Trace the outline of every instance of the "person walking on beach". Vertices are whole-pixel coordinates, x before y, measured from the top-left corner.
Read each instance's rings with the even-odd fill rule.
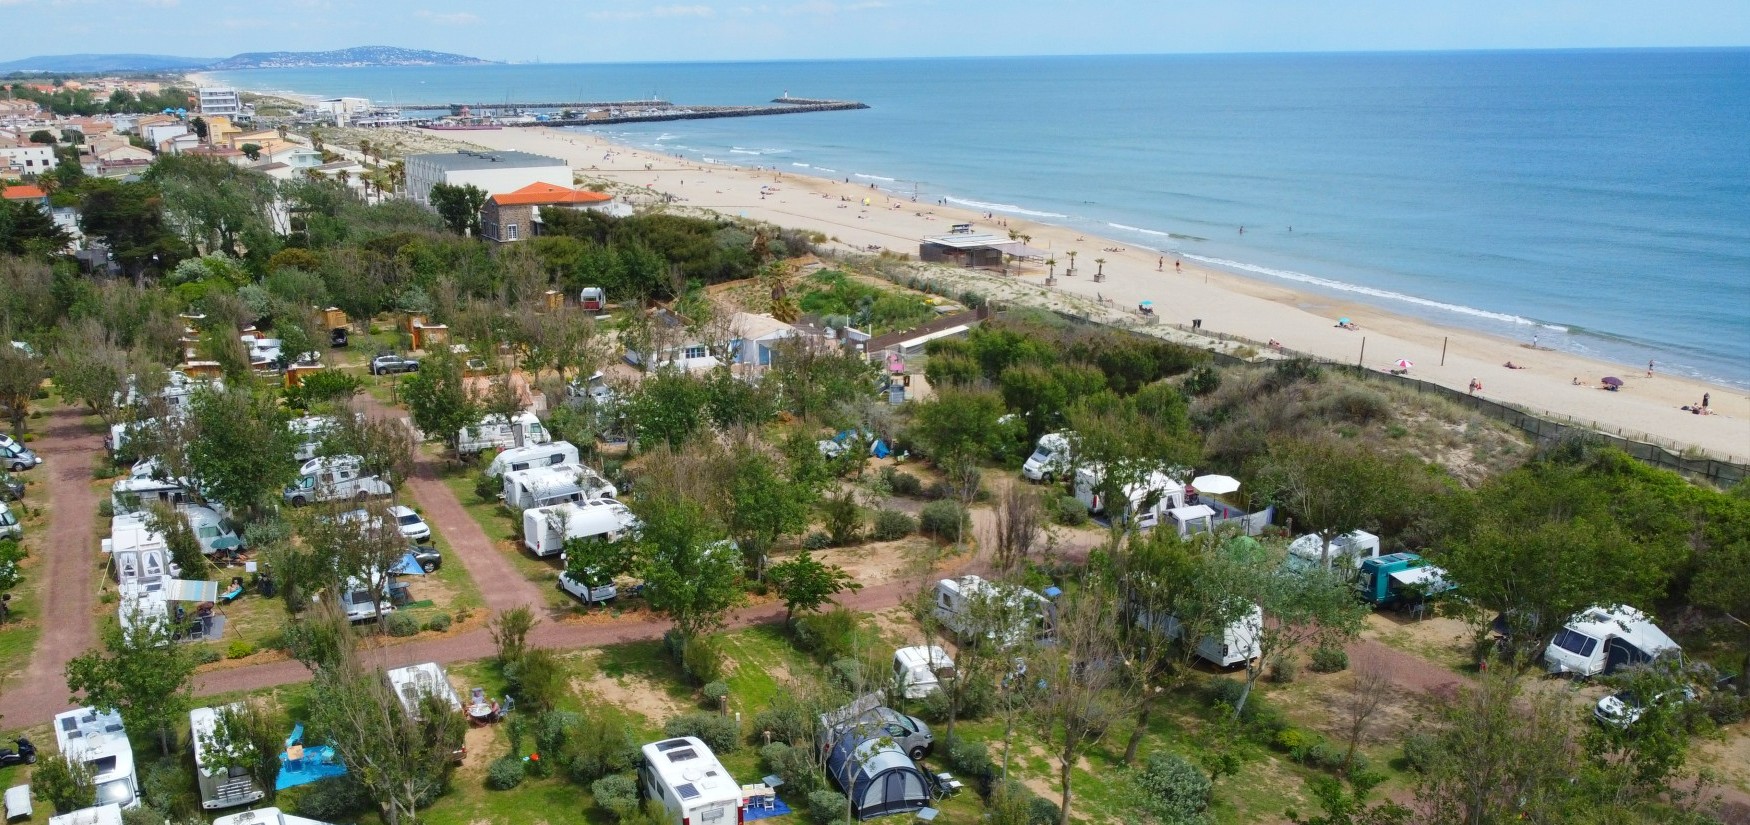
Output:
[[[1647,376],[1650,377],[1654,374],[1654,367],[1655,365],[1654,360],[1650,359],[1648,363],[1647,372]]]
[[[1473,376],[1469,384],[1469,394],[1475,395],[1478,390],[1481,389],[1482,385],[1479,379]]]
[[[1702,408],[1705,409],[1709,408],[1711,397],[1710,393],[1705,392],[1701,404]]]
[[[1164,255],[1158,260],[1157,267],[1157,271],[1164,271]]]
[[[1175,263],[1175,272],[1177,273],[1181,271],[1181,265],[1180,261],[1176,260]]]

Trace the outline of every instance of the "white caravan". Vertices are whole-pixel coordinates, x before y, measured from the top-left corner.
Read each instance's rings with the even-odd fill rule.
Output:
[[[215,743],[219,708],[201,707],[190,710],[191,739],[202,806],[205,811],[250,804],[264,798],[265,794],[251,776],[247,768],[241,765],[212,764],[218,748]],[[240,709],[241,705],[230,705],[230,709]]]
[[[323,440],[337,423],[334,418],[327,416],[305,416],[288,421],[288,430],[299,440],[294,456],[296,461],[305,462],[315,458]]]
[[[1627,604],[1613,607],[1595,606],[1573,617],[1553,638],[1547,647],[1544,658],[1550,672],[1585,677],[1611,673],[1621,667],[1650,661],[1662,656],[1680,654],[1681,648],[1645,614]]]
[[[362,500],[374,496],[389,496],[392,492],[392,487],[376,475],[363,475],[359,458],[354,455],[311,459],[302,466],[300,478],[284,491],[283,498],[294,507],[312,503],[351,499]]]
[[[485,471],[486,477],[499,478],[505,473],[541,467],[580,463],[580,455],[576,446],[566,441],[558,441],[545,444],[508,448],[495,456]]]
[[[433,662],[386,670],[385,677],[404,709],[411,717],[418,718],[422,699],[428,695],[437,697],[454,711],[460,712],[462,708],[461,698],[449,681],[446,673],[441,666]]]
[[[1072,440],[1075,434],[1068,432],[1044,434],[1037,442],[1035,451],[1027,458],[1022,467],[1022,475],[1029,480],[1049,483],[1069,473],[1074,459]]]
[[[153,504],[163,504],[174,508],[189,503],[194,497],[187,486],[181,482],[129,475],[112,483],[111,501],[113,514],[144,513]]]
[[[1029,638],[1039,641],[1048,641],[1054,634],[1055,606],[1042,595],[1021,587],[990,582],[971,574],[962,577],[938,580],[935,590],[934,615],[961,639],[982,635],[1001,646],[1008,647]]]
[[[150,528],[137,516],[124,515],[112,517],[112,534],[101,542],[102,552],[109,554],[118,584],[144,583],[148,584],[174,577],[179,571],[171,561],[164,537]]]
[[[617,494],[615,487],[603,479],[593,470],[583,464],[563,464],[504,473],[503,478],[503,497],[506,505],[515,510],[603,498],[615,498]]]
[[[955,678],[955,666],[953,660],[941,646],[906,646],[896,650],[893,657],[893,663],[896,685],[906,699],[921,699],[939,690],[942,680]]]
[[[1379,556],[1381,547],[1379,537],[1366,531],[1356,530],[1332,539],[1329,551],[1330,567],[1336,571],[1358,571],[1366,559]],[[1304,571],[1323,568],[1325,552],[1323,538],[1316,534],[1308,534],[1296,538],[1289,546],[1286,564],[1289,570]]]
[[[566,540],[595,537],[611,542],[619,540],[638,526],[638,519],[627,506],[613,499],[595,499],[583,501],[529,508],[523,511],[523,533],[525,546],[536,556],[545,557],[560,553]]]
[[[475,424],[461,428],[457,435],[457,452],[461,455],[472,455],[491,449],[506,449],[519,446],[545,444],[551,440],[551,436],[535,414],[523,411],[507,421],[503,415],[495,414],[487,415]]]
[[[332,825],[326,822],[297,816],[285,813],[276,807],[267,807],[216,818],[211,825]]]
[[[1259,639],[1263,624],[1262,609],[1254,604],[1248,613],[1217,632],[1209,633],[1199,640],[1196,650],[1198,656],[1219,667],[1227,668],[1257,659],[1261,654]],[[1146,613],[1141,619],[1172,640],[1181,640],[1186,631],[1176,616],[1167,615],[1162,622],[1150,622]]]
[[[657,802],[666,810],[668,825],[734,825],[740,821],[743,802],[740,786],[719,761],[712,751],[698,738],[689,736],[668,739],[644,745],[639,770],[640,783],[647,799]]]
[[[135,770],[132,748],[119,713],[99,713],[95,708],[85,707],[59,713],[53,720],[59,751],[70,760],[82,762],[90,769],[96,788],[96,803],[100,806],[113,804],[123,808],[139,807],[139,785]]]
[[[1152,472],[1141,480],[1130,485],[1126,491],[1132,518],[1136,519],[1137,527],[1145,529],[1154,527],[1167,511],[1184,506],[1185,488],[1183,483],[1158,470]],[[1101,465],[1089,465],[1076,468],[1074,490],[1075,496],[1091,513],[1100,514],[1108,513],[1107,503],[1102,500],[1096,489],[1103,481],[1104,469]]]
[[[77,810],[64,814],[51,816],[48,821],[49,825],[125,825],[122,813],[122,807],[112,803]]]

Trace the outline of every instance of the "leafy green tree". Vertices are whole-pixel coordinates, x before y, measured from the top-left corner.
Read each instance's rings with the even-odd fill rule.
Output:
[[[1314,643],[1339,644],[1357,636],[1370,609],[1356,599],[1343,578],[1330,571],[1322,570],[1294,573],[1279,570],[1273,554],[1260,554],[1251,561],[1220,569],[1220,574],[1236,577],[1232,580],[1210,585],[1217,592],[1232,593],[1244,603],[1256,604],[1262,612],[1262,624],[1255,635],[1259,655],[1246,664],[1245,687],[1235,704],[1234,715],[1238,718],[1266,665],[1297,654],[1302,649]]]
[[[1133,502],[1132,491],[1144,489],[1157,472],[1182,479],[1200,451],[1196,441],[1190,435],[1184,399],[1168,385],[1155,384],[1131,398],[1120,398],[1107,391],[1083,399],[1069,410],[1069,423],[1075,434],[1075,460],[1079,465],[1098,469],[1094,492],[1102,503],[1110,523],[1109,548],[1116,551],[1136,520],[1130,517],[1132,508],[1150,507],[1159,502],[1152,496]]]
[[[786,606],[786,621],[792,620],[797,612],[814,612],[840,592],[857,592],[864,586],[838,565],[825,564],[815,559],[807,549],[803,549],[795,558],[771,566],[767,572],[768,578]]]
[[[187,457],[191,476],[207,496],[238,512],[259,513],[267,502],[296,478],[296,438],[287,427],[288,414],[277,402],[276,394],[244,385],[221,390],[205,388],[196,391],[190,404],[189,420],[195,434],[187,443]]]
[[[335,369],[323,369],[305,375],[298,386],[286,390],[287,402],[305,408],[333,405],[344,405],[363,389],[364,381],[358,375]]]
[[[179,567],[183,578],[198,580],[206,578],[210,565],[203,551],[198,538],[184,514],[156,501],[148,510],[150,527],[162,536],[172,561]]]
[[[50,803],[56,814],[66,814],[92,807],[96,804],[97,796],[95,778],[91,769],[87,763],[73,759],[63,754],[40,759],[32,770],[30,786],[34,795]]]
[[[780,537],[800,533],[808,528],[813,503],[819,498],[818,486],[808,480],[785,474],[778,459],[744,442],[728,454],[727,482],[723,487],[727,505],[721,512],[730,537],[741,547],[745,558],[756,561],[764,556]]]
[[[1577,809],[1575,776],[1582,772],[1569,701],[1560,691],[1526,691],[1517,675],[1493,670],[1459,691],[1457,699],[1439,707],[1435,746],[1428,766],[1419,778],[1415,792],[1417,822],[1478,824],[1511,822],[1564,822]]]
[[[189,121],[191,129],[200,141],[204,142],[208,139],[209,127],[207,121],[203,118],[198,116]]]
[[[1001,430],[999,420],[1005,413],[1000,395],[988,390],[946,390],[938,393],[934,399],[917,404],[912,412],[912,421],[908,434],[957,487],[962,498],[969,501],[974,497],[977,462],[998,444]]]
[[[8,594],[22,583],[23,577],[22,563],[27,555],[17,540],[0,540],[0,596]],[[4,599],[0,599],[0,624],[10,619],[9,608]]]
[[[37,203],[29,201],[0,201],[0,253],[21,256],[48,257],[65,251],[71,242],[71,237]]]
[[[113,623],[104,630],[101,649],[87,651],[74,657],[65,668],[69,691],[84,694],[83,702],[104,712],[118,711],[129,729],[157,734],[164,755],[172,753],[177,726],[189,709],[195,661],[188,647],[173,642],[168,622],[151,620],[138,614],[127,628]],[[68,701],[81,702],[76,696]]]
[[[1620,695],[1632,696],[1639,705],[1632,720],[1623,717],[1621,725],[1588,725],[1581,741],[1596,775],[1590,784],[1619,806],[1655,798],[1672,790],[1671,785],[1688,762],[1690,735],[1706,728],[1708,720],[1698,703],[1681,698],[1686,690],[1695,691],[1698,684],[1704,688],[1715,674],[1705,667],[1688,669],[1675,656],[1622,670],[1603,680]]]
[[[156,183],[161,193],[163,215],[169,223],[182,229],[184,238],[190,246],[208,252],[221,252],[236,259],[245,249],[250,260],[265,262],[281,246],[268,214],[278,194],[275,182],[265,174],[216,159],[184,155],[159,157],[147,174],[148,180]]]
[[[259,144],[250,142],[244,144],[239,148],[250,161],[259,161],[263,147]]]
[[[645,597],[652,609],[668,614],[682,638],[691,640],[722,625],[724,614],[742,600],[740,555],[723,538],[700,504],[668,497],[636,501],[635,508],[643,523],[640,533],[639,570],[645,585]]]
[[[48,375],[43,359],[5,342],[0,342],[0,410],[7,415],[13,434],[25,434],[31,405]]]
[[[109,334],[91,318],[63,325],[63,337],[50,356],[49,365],[56,388],[63,398],[79,402],[109,426],[119,423],[123,410],[129,375],[134,373],[129,353],[113,342]]]
[[[471,184],[458,186],[442,182],[432,187],[429,198],[432,205],[449,229],[459,235],[478,237],[480,233],[480,211],[486,199],[487,192]]]
[[[1074,773],[1079,762],[1134,709],[1139,684],[1128,672],[1111,606],[1115,596],[1105,582],[1090,576],[1079,589],[1060,600],[1056,606],[1054,643],[1032,659],[1026,678],[1042,679],[1036,711],[1058,769],[1060,792],[1057,825],[1069,825],[1072,815]]]
[[[448,352],[441,350],[422,362],[419,370],[402,382],[401,393],[408,406],[414,423],[426,434],[440,436],[454,449],[462,427],[477,424],[482,415],[480,405],[469,393],[466,387],[461,362]]]
[[[1403,530],[1416,518],[1417,502],[1425,502],[1445,492],[1441,481],[1431,468],[1412,456],[1387,454],[1358,442],[1333,438],[1285,439],[1273,443],[1258,467],[1256,487],[1269,499],[1281,503],[1298,526],[1322,537],[1327,565],[1333,539],[1356,530],[1368,530],[1391,536]]]
[[[215,714],[212,737],[196,740],[202,755],[201,763],[214,772],[229,772],[232,768],[244,771],[265,794],[265,801],[272,802],[281,765],[279,757],[284,748],[284,730],[276,720],[255,702],[245,701],[219,707]]]
[[[1371,806],[1367,805],[1367,796],[1374,784],[1374,777],[1363,777],[1364,781],[1356,784],[1352,791],[1345,790],[1341,780],[1326,776],[1313,776],[1308,783],[1308,789],[1323,811],[1323,815],[1303,819],[1292,809],[1285,814],[1294,825],[1409,825],[1413,820],[1413,811],[1401,804],[1389,800]]]
[[[631,572],[637,560],[635,543],[628,541],[610,541],[597,536],[566,539],[563,545],[567,573],[575,580],[590,588],[606,586],[611,583],[619,576]]]
[[[771,364],[762,380],[776,386],[778,402],[790,413],[805,420],[815,420],[858,400],[870,398],[875,393],[878,369],[860,354],[848,352],[812,337],[798,336],[781,340],[774,346]]]
[[[648,449],[660,442],[676,449],[696,432],[705,419],[704,412],[710,400],[710,391],[705,383],[679,370],[661,369],[648,375],[629,400],[626,411],[627,417],[636,430],[640,447]]]
[[[29,135],[29,142],[39,144],[52,145],[57,142],[55,136],[47,130],[36,130]]]
[[[379,476],[397,488],[411,473],[417,448],[413,434],[401,418],[373,417],[355,409],[334,414],[334,425],[327,429],[317,451],[322,456],[358,456],[362,472]]]
[[[162,209],[162,199],[157,186],[149,182],[123,182],[102,178],[91,178],[83,185],[80,223],[85,234],[101,241],[127,273],[134,277],[137,287],[148,273],[155,275],[167,270],[188,254],[187,247],[167,226]]]

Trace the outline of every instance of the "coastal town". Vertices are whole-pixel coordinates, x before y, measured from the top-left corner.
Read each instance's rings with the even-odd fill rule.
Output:
[[[13,76],[0,86],[0,555],[0,780],[9,821],[70,825],[748,822],[1236,823],[1749,822],[1750,398],[1741,390],[1416,321],[990,207],[934,201],[865,180],[617,144],[580,125],[768,114],[849,117],[864,104],[779,95],[761,107],[679,107],[662,100],[410,107],[360,98],[254,93],[202,74]]]

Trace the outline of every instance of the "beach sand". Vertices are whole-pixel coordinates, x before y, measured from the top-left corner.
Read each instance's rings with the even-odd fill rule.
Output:
[[[1646,364],[1612,364],[1405,316],[1191,264],[1116,241],[1013,217],[909,200],[856,183],[802,176],[786,171],[706,163],[618,145],[590,133],[535,127],[453,133],[459,140],[496,149],[525,151],[565,158],[581,176],[676,197],[678,204],[825,234],[840,248],[859,252],[875,246],[915,257],[922,236],[948,233],[952,224],[971,223],[976,231],[1005,235],[1012,230],[1032,237],[1030,245],[1056,257],[1057,290],[1067,305],[1140,321],[1137,304],[1149,300],[1163,324],[1186,324],[1201,318],[1203,329],[1266,341],[1333,360],[1387,371],[1400,358],[1414,362],[1410,376],[1465,391],[1474,377],[1483,384],[1479,396],[1575,420],[1602,431],[1703,450],[1715,457],[1750,462],[1750,393],[1648,371]],[[1035,265],[1013,276],[952,270],[973,288],[1000,295],[1004,284],[1035,294],[1044,292],[1045,267]],[[1679,408],[1699,403],[1706,392],[1715,415],[1700,416]],[[1625,385],[1615,393],[1599,389],[1602,376],[1619,376]],[[1098,258],[1104,258],[1105,282],[1093,282]],[[1358,331],[1335,326],[1341,316],[1355,321]],[[1070,251],[1077,252],[1074,275],[1066,277]],[[1509,360],[1525,369],[1506,369]]]

